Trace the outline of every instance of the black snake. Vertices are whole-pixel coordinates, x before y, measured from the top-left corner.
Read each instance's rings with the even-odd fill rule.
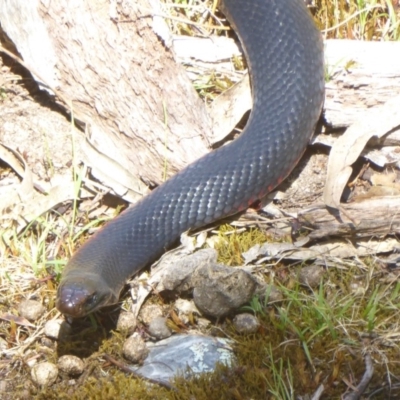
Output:
[[[109,223],[82,246],[72,257],[64,270],[58,291],[56,305],[61,312],[71,317],[81,317],[103,306],[117,302],[121,290],[127,279],[155,260],[178,239],[181,234],[191,228],[197,228],[245,209],[277,186],[291,171],[302,155],[313,132],[321,111],[324,95],[323,43],[303,0],[222,0],[221,9],[239,35],[247,57],[253,89],[253,109],[245,130],[235,141],[208,154],[187,167]]]

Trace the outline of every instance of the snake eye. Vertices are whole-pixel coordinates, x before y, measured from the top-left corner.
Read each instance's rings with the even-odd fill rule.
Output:
[[[85,301],[85,308],[90,309],[91,309],[97,305],[97,294],[95,293],[88,295]]]
[[[82,307],[86,314],[91,313],[95,311],[104,306],[109,305],[114,303],[116,302],[112,300],[113,298],[110,293],[111,292],[104,292],[104,293],[97,291],[87,294],[87,295],[84,302],[83,307]]]

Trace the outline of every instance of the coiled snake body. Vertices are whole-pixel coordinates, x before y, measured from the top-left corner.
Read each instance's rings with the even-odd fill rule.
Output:
[[[322,40],[302,0],[222,0],[221,8],[240,37],[247,57],[253,89],[253,109],[245,130],[235,141],[210,153],[193,163],[159,187],[133,207],[128,209],[98,232],[75,253],[65,268],[58,291],[56,305],[61,312],[71,317],[81,317],[103,306],[117,302],[120,292],[128,278],[156,259],[179,238],[180,234],[191,228],[197,228],[243,210],[277,186],[291,171],[302,155],[312,134],[321,111],[324,93],[324,80]]]

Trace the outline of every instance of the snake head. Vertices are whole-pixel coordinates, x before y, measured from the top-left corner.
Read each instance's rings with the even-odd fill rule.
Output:
[[[114,304],[118,301],[118,297],[102,279],[99,275],[93,274],[68,274],[62,279],[57,292],[56,306],[59,311],[65,315],[70,317],[77,318],[83,317],[93,312],[102,307],[109,305]]]

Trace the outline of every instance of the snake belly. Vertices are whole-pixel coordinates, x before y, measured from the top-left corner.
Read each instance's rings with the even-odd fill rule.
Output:
[[[108,223],[83,245],[70,259],[63,272],[57,295],[56,308],[67,316],[81,317],[102,307],[117,302],[121,291],[127,279],[157,259],[167,249],[176,242],[181,234],[191,228],[197,228],[245,209],[273,189],[289,174],[301,157],[314,130],[322,108],[324,93],[324,71],[322,39],[311,18],[303,0],[222,0],[220,7],[239,36],[246,54],[252,84],[253,108],[244,132],[233,142],[210,153],[188,166],[133,206]]]

